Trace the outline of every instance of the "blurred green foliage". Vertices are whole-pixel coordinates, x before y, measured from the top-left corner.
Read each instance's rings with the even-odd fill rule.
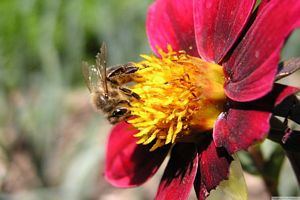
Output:
[[[35,0],[26,0],[22,1],[12,0],[2,0],[0,3],[0,11],[1,15],[0,24],[1,29],[0,36],[0,47],[1,85],[6,90],[10,90],[18,88],[28,88],[37,79],[41,76],[49,81],[60,82],[73,85],[78,83],[81,79],[80,70],[80,63],[83,58],[93,57],[98,50],[100,45],[103,41],[107,42],[110,49],[112,63],[119,62],[126,62],[130,60],[136,59],[141,51],[146,51],[147,47],[144,23],[145,19],[146,8],[149,2],[136,0],[122,1],[113,0],[109,2],[102,0],[74,0],[70,1],[52,0],[41,1]]]
[[[89,103],[89,94],[84,85],[80,67],[82,60],[88,60],[92,62],[103,40],[109,45],[109,64],[123,63],[139,60],[139,54],[151,52],[149,48],[145,31],[145,19],[148,6],[152,0],[128,0],[124,1],[114,0],[107,1],[103,0],[1,0],[0,5],[0,121],[0,186],[1,190],[0,199],[97,199],[113,190],[100,176],[103,165],[105,142],[110,126],[101,121],[101,116],[94,113]],[[283,59],[293,56],[300,56],[300,31],[292,36],[283,53]],[[135,195],[135,199],[152,199],[156,186],[150,186],[136,191],[143,191]],[[249,160],[243,166],[251,172],[256,170],[251,168],[252,164]]]
[[[106,134],[109,129],[106,123],[101,123],[100,116],[95,114],[90,108],[88,92],[84,84],[81,72],[81,60],[89,60],[94,63],[94,58],[104,40],[109,46],[109,63],[114,64],[138,60],[140,53],[150,52],[145,34],[145,20],[147,7],[151,1],[129,0],[124,1],[112,0],[74,0],[70,1],[56,0],[0,0],[0,97],[0,184],[2,195],[11,193],[16,194],[21,191],[34,190],[36,195],[23,195],[21,199],[46,199],[45,192],[50,191],[51,196],[55,194],[52,199],[83,199],[94,195],[93,190],[97,187],[96,178],[100,171],[98,162],[103,160],[103,150],[105,143]],[[18,196],[6,196],[0,198],[21,198]],[[38,188],[49,188],[45,191],[40,193]],[[82,92],[77,89],[85,87]]]

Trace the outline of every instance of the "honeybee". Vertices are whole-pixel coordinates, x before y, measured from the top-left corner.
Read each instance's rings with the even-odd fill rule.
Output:
[[[86,62],[82,62],[82,71],[88,88],[91,94],[91,100],[93,105],[97,110],[101,110],[106,116],[109,122],[112,124],[125,120],[130,116],[130,98],[134,98],[138,99],[141,97],[122,85],[132,81],[132,75],[137,71],[137,67],[130,63],[121,65],[118,65],[107,68],[107,48],[104,42],[100,48],[100,52],[96,56],[96,65],[90,65]]]

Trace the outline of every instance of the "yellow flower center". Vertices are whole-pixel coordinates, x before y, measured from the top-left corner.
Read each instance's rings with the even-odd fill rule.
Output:
[[[224,75],[222,67],[216,64],[206,62],[199,58],[190,56],[183,51],[175,52],[169,46],[169,52],[166,53],[159,49],[160,58],[153,56],[142,55],[143,61],[134,64],[140,69],[136,73],[135,81],[138,83],[132,87],[132,91],[138,94],[141,98],[140,100],[132,99],[130,109],[134,118],[127,121],[140,131],[134,136],[139,138],[138,144],[148,144],[155,140],[157,140],[150,150],[150,152],[161,146],[178,141],[184,141],[184,138],[190,138],[191,135],[205,132],[211,130],[219,114],[222,113],[225,96],[223,87],[224,83]]]

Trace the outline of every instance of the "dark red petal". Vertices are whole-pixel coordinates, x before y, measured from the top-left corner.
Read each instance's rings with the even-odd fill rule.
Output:
[[[196,175],[198,164],[198,157],[197,150],[195,145],[191,143],[179,143],[174,146],[172,151],[171,156],[162,178],[155,199],[159,200],[164,199],[187,199],[191,190]]]
[[[269,139],[279,144],[283,147],[284,150],[294,152],[300,152],[300,131],[294,130],[286,127],[288,126],[282,121],[277,118],[273,117],[270,119],[271,128],[268,135],[268,139]],[[300,105],[297,106],[300,108]]]
[[[196,47],[195,37],[194,33],[193,10],[193,0],[156,0],[151,6],[148,11],[147,20],[146,25],[148,38],[151,46],[154,52],[157,52],[157,47],[161,48],[165,51],[167,51],[167,45],[170,44],[174,50],[185,50],[191,55],[197,56],[198,55]]]
[[[300,88],[298,88],[276,84],[275,87],[279,94],[276,101],[276,107],[273,112],[274,115],[283,117],[287,117],[297,123],[300,123],[300,117],[299,119],[300,113],[300,103],[297,102],[299,101],[297,98],[294,94],[300,91]]]
[[[269,120],[272,114],[268,112],[249,110],[229,109],[228,113],[222,113],[216,121],[213,133],[214,140],[217,146],[222,146],[226,148],[230,154],[232,154],[239,150],[243,149],[247,149],[250,145],[257,141],[264,139],[269,129]]]
[[[297,92],[299,92],[300,89],[295,87],[288,86],[276,83],[274,86],[273,90],[272,90],[271,94],[276,94],[276,97],[274,95],[275,100],[276,99],[275,103],[275,107],[276,106],[281,103],[284,99],[293,94]]]
[[[197,175],[194,182],[194,187],[199,200],[204,200],[208,195],[211,190],[216,188],[222,180],[227,179],[229,174],[229,167],[232,160],[233,160],[231,156],[227,153],[225,149],[221,148],[217,148],[212,140],[206,148],[201,144],[199,151],[199,162]]]
[[[244,78],[237,82],[229,80],[225,85],[225,92],[228,97],[236,101],[240,101],[241,102],[254,100],[264,95],[269,92],[272,86],[277,71],[277,67],[279,60],[280,48],[278,48],[272,55],[265,60],[265,62],[260,65],[253,73],[248,76],[245,76]],[[243,69],[241,66],[241,72]]]
[[[241,42],[234,51],[232,55],[224,65],[226,73],[228,76],[228,81],[225,85],[226,95],[236,101],[249,101],[260,98],[266,94],[271,90],[277,69],[277,65],[279,61],[280,51],[286,39],[293,30],[300,25],[300,0],[272,0],[263,6],[253,24]]]
[[[287,97],[299,90],[293,87],[286,86],[279,84],[275,84],[273,90],[267,95],[262,98],[255,101],[244,103],[230,102],[230,107],[228,111],[221,114],[217,120],[215,124],[213,135],[214,140],[217,146],[222,146],[226,148],[230,154],[234,153],[239,150],[243,149],[247,149],[250,145],[257,141],[264,139],[266,135],[269,130],[269,121],[274,107],[284,100]]]
[[[108,182],[115,186],[120,187],[130,187],[139,185],[143,183],[155,174],[161,164],[166,156],[169,150],[169,146],[162,147],[152,152],[148,152],[152,145],[137,145],[136,143],[137,139],[133,137],[133,134],[137,132],[131,125],[124,122],[121,122],[114,127],[110,135],[108,142],[106,151],[105,172],[105,177]]]
[[[255,0],[194,0],[194,12],[195,30],[198,52],[201,57],[208,61],[213,61],[219,63],[233,45],[242,31],[250,15],[255,4]]]

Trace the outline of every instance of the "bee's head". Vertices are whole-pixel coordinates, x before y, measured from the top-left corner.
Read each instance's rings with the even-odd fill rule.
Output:
[[[97,110],[101,110],[105,112],[111,112],[112,110],[115,106],[114,100],[111,98],[106,94],[98,92],[99,93],[92,93],[92,102],[94,106]]]

